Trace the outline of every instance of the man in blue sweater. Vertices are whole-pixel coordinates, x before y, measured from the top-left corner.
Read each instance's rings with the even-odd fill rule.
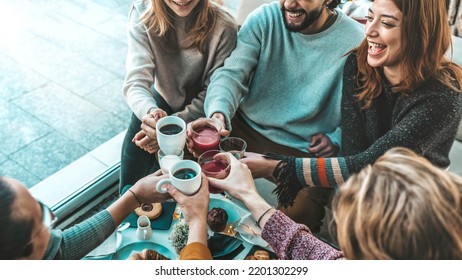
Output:
[[[339,0],[282,0],[261,6],[250,14],[240,29],[236,47],[222,68],[215,70],[208,87],[204,107],[206,116],[220,119],[233,136],[239,136],[248,142],[248,151],[262,153],[268,152],[303,157],[323,157],[336,155],[339,149],[341,136],[340,125],[340,109],[342,82],[342,74],[347,52],[359,44],[364,37],[364,27],[335,8],[339,5]],[[284,211],[297,222],[306,223],[314,232],[319,231],[325,208],[331,194],[331,189],[310,188],[309,192],[298,196],[302,203],[295,202],[295,206]],[[301,205],[304,209],[296,209]]]

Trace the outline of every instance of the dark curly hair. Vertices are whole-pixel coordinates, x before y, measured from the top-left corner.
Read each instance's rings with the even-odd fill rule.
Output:
[[[32,244],[29,244],[33,225],[31,220],[17,219],[12,219],[12,206],[16,198],[16,196],[10,185],[5,179],[6,178],[0,176],[0,224],[2,225],[0,228],[0,260],[12,260],[30,256],[33,250]]]

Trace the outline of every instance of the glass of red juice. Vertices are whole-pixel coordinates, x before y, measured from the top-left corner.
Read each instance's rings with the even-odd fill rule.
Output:
[[[219,132],[223,129],[220,123],[217,119],[209,118],[201,118],[192,123],[192,140],[194,144],[193,151],[195,156],[200,155],[207,151],[212,150],[218,150],[219,143],[221,138]]]
[[[216,160],[214,156],[222,152],[218,150],[209,150],[200,155],[198,162],[201,167],[202,172],[208,177],[220,179],[224,179],[229,175],[230,169],[229,162],[229,158],[227,162],[221,158]],[[219,189],[212,186],[209,181],[209,193],[222,193],[223,191]]]

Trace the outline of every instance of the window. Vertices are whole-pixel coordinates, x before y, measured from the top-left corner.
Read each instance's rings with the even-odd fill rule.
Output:
[[[123,98],[121,91],[125,70],[124,64],[127,50],[126,35],[126,21],[131,1],[93,1],[89,0],[73,1],[61,1],[5,0],[0,3],[0,106],[0,137],[0,175],[13,177],[24,183],[34,194],[59,213],[71,198],[90,194],[92,186],[102,183],[107,185],[117,180],[120,146],[131,112]]]

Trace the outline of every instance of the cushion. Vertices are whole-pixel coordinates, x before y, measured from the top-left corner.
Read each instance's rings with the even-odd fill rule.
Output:
[[[459,124],[458,130],[456,136],[456,140],[459,140],[457,141],[462,142],[462,120]]]
[[[237,16],[237,21],[239,25],[242,25],[248,15],[248,14],[261,5],[267,3],[273,2],[275,0],[240,0],[238,8],[236,18]]]

